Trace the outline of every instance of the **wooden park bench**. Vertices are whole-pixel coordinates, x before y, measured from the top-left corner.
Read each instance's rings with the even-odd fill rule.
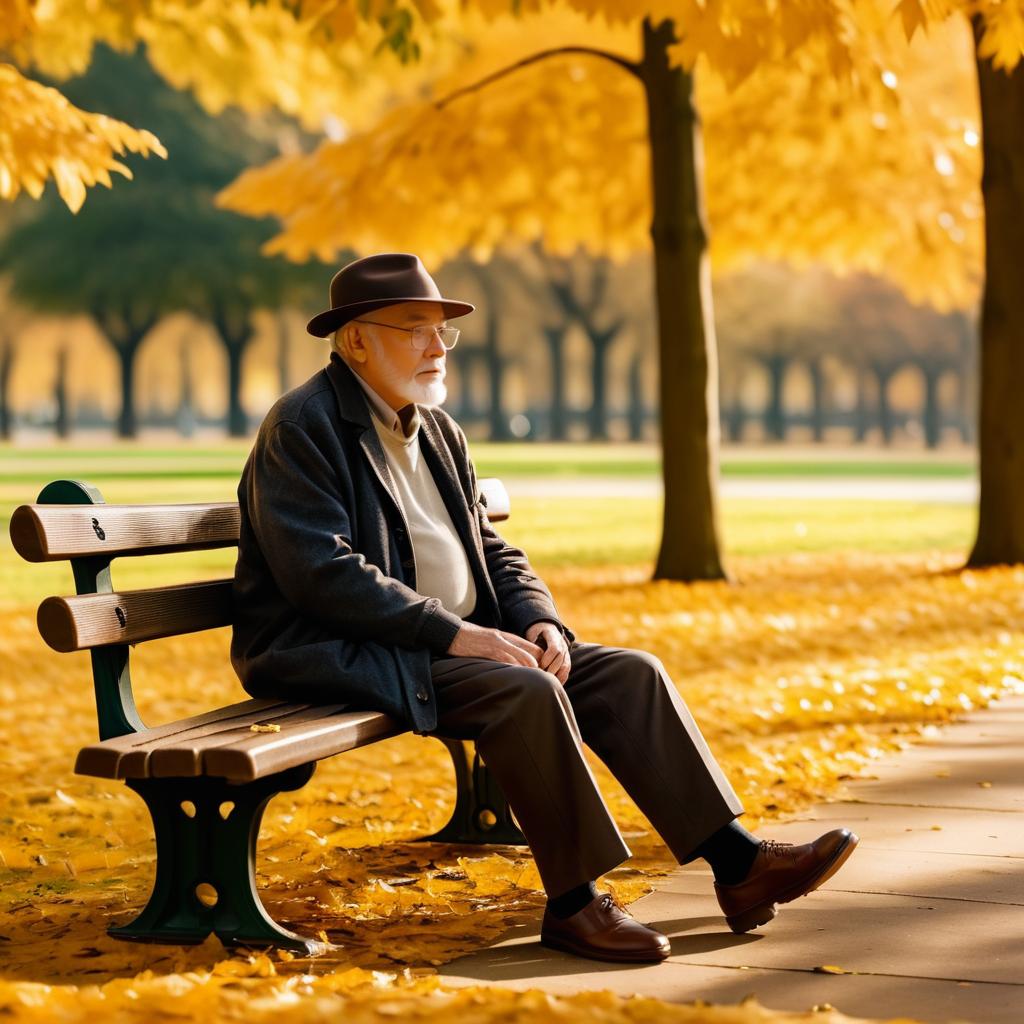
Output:
[[[13,545],[30,562],[70,560],[77,596],[45,598],[37,612],[38,629],[48,645],[58,652],[90,650],[100,741],[78,751],[75,773],[123,781],[143,798],[153,819],[157,853],[156,878],[151,898],[135,921],[108,929],[110,935],[131,941],[199,944],[213,931],[225,945],[278,946],[313,956],[331,947],[278,926],[262,906],[255,884],[255,850],[263,811],[274,794],[301,788],[312,776],[318,760],[403,733],[406,727],[386,714],[339,704],[290,703],[283,700],[251,699],[149,729],[135,707],[130,675],[130,649],[137,643],[231,624],[231,578],[136,590],[114,590],[110,563],[117,556],[136,556],[234,546],[238,543],[240,515],[237,503],[150,505],[107,505],[97,489],[81,481],[57,480],[44,487],[35,504],[17,507],[9,526]],[[457,794],[453,817],[426,842],[526,844],[498,786],[467,742],[445,739],[455,767]],[[493,522],[509,518],[509,499],[500,479],[479,480],[480,496]]]

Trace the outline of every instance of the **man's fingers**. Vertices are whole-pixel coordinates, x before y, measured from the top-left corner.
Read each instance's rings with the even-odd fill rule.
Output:
[[[514,643],[508,643],[509,652],[514,659],[514,663],[521,664],[531,667],[537,667],[538,663],[537,658],[528,650]],[[539,655],[541,653],[540,649],[536,648]],[[532,647],[536,645],[528,645]]]
[[[566,681],[569,670],[569,657],[567,652],[563,652],[562,655],[552,669],[563,683]]]
[[[524,651],[533,657],[535,661],[540,658],[544,649],[538,645],[517,635],[503,632],[502,635],[508,643],[517,648]]]
[[[539,667],[553,672],[557,665],[553,665],[559,655],[559,651],[557,647],[553,646],[549,646],[543,650],[542,654],[538,661]]]

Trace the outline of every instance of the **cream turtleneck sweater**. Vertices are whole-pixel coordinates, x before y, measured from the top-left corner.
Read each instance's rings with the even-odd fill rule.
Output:
[[[394,486],[394,493],[408,522],[416,573],[416,591],[424,596],[437,597],[448,611],[461,617],[467,617],[476,606],[477,592],[467,555],[428,466],[421,454],[419,439],[420,417],[416,405],[411,403],[397,413],[360,375],[352,370],[366,394],[373,415],[372,420],[383,447]]]

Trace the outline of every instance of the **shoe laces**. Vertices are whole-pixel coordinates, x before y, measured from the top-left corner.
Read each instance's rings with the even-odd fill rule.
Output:
[[[766,857],[778,856],[786,853],[787,849],[792,847],[793,843],[782,842],[770,839],[760,841],[760,847]]]
[[[615,907],[625,912],[623,905],[609,892],[599,894],[599,907],[603,910],[607,910]]]

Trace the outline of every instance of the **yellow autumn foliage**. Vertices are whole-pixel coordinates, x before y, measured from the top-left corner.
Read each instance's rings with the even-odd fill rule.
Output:
[[[1007,70],[1017,65],[1024,43],[1023,0],[903,0],[894,8],[889,0],[833,0],[796,4],[764,4],[751,0],[571,0],[567,6],[539,0],[481,0],[469,6],[452,0],[296,0],[127,0],[117,4],[80,0],[0,0],[0,43],[21,75],[36,68],[59,79],[85,70],[97,41],[125,50],[144,42],[155,66],[174,86],[191,89],[212,113],[232,102],[253,111],[275,107],[297,117],[308,129],[359,123],[387,106],[387,92],[430,76],[438,48],[449,44],[453,24],[463,17],[496,24],[514,13],[558,20],[565,8],[587,18],[588,32],[603,33],[610,25],[636,36],[641,19],[673,18],[686,32],[670,51],[670,60],[692,67],[702,57],[732,88],[763,67],[782,62],[796,72],[863,84],[884,69],[894,25],[909,37],[976,11],[984,23],[979,52]],[[4,106],[32,128],[13,139],[0,130],[1,167],[38,165],[25,185],[34,196],[38,174],[58,173],[47,153],[81,162],[83,174],[65,173],[65,199],[80,201],[81,189],[112,169],[103,157],[80,153],[88,132],[69,130],[66,118],[34,117],[40,99],[24,86],[3,96]],[[365,56],[384,48],[379,75],[365,74]],[[552,38],[544,28],[533,36],[535,45],[552,46]]]
[[[641,84],[614,63],[588,54],[565,54],[528,64],[539,52],[580,42],[634,62],[640,44],[635,30],[589,24],[563,6],[549,5],[543,16],[484,21],[468,14],[459,25],[461,46],[437,47],[431,57],[434,80],[411,83],[375,124],[342,141],[325,141],[312,153],[287,155],[245,172],[219,196],[221,204],[245,214],[280,217],[284,226],[265,248],[294,260],[330,259],[344,248],[413,250],[434,265],[466,248],[483,261],[494,250],[541,237],[551,250],[565,254],[578,246],[621,259],[648,249],[651,210],[646,112]],[[980,288],[982,230],[979,137],[969,33],[963,25],[952,25],[909,47],[891,41],[881,76],[854,92],[826,71],[765,64],[737,89],[712,74],[698,76],[698,102],[705,129],[707,197],[713,262],[724,271],[755,257],[823,262],[840,271],[855,269],[887,275],[914,299],[947,308],[972,304]],[[501,78],[487,79],[522,61],[525,65]]]
[[[0,1010],[18,1020],[85,1020],[104,999],[127,1019],[159,1019],[158,1011],[203,1019],[236,1013],[244,992],[247,1020],[324,1019],[339,1012],[399,1014],[415,994],[415,1014],[445,1018],[444,1007],[494,1021],[539,999],[558,1015],[626,1020],[697,1011],[597,994],[564,1001],[492,991],[457,996],[437,990],[424,974],[536,917],[544,901],[529,852],[511,847],[458,847],[414,841],[445,824],[455,788],[442,745],[408,734],[320,762],[311,784],[273,800],[261,828],[257,871],[263,898],[275,917],[305,935],[323,934],[340,948],[319,959],[228,953],[214,937],[193,948],[128,944],[106,936],[105,927],[131,919],[150,893],[154,868],[152,832],[141,801],[121,784],[72,774],[75,752],[96,737],[88,655],[55,655],[39,639],[31,607],[7,605],[0,613],[5,672],[0,680],[0,725],[6,755],[0,780],[7,798],[0,824],[0,925],[5,961]],[[1005,692],[1024,692],[1024,635],[1019,616],[1021,567],[959,572],[959,552],[928,551],[906,554],[824,553],[732,558],[737,584],[651,582],[648,564],[541,568],[563,615],[583,639],[649,650],[661,657],[747,807],[744,823],[770,836],[770,819],[795,813],[865,768],[874,756]],[[245,697],[228,667],[226,629],[139,646],[132,655],[135,693],[143,719],[154,725]],[[602,762],[590,757],[596,778],[635,856],[603,880],[625,902],[635,899],[675,862]],[[757,1006],[705,1009],[693,1020],[751,1022],[765,1019]]]
[[[22,39],[35,28],[33,10],[36,0],[0,0],[0,47]]]
[[[623,997],[606,990],[559,997],[535,988],[522,992],[491,986],[444,987],[437,978],[406,970],[398,973],[353,969],[328,975],[279,973],[279,964],[264,954],[256,954],[209,969],[161,977],[148,970],[133,977],[93,985],[56,987],[0,982],[0,1009],[11,1024],[49,1024],[57,1018],[68,1024],[100,1018],[107,1020],[115,1007],[118,1023],[187,1020],[199,1024],[208,1022],[266,1020],[279,1024],[345,1021],[349,1024],[377,1024],[386,1019],[412,1019],[430,1024],[505,1024],[526,1019],[541,1024],[567,1024],[574,1021],[607,1024],[856,1024],[860,1021],[825,1006],[802,1014],[767,1010],[750,998],[738,1006],[676,1005],[638,995]]]
[[[99,182],[110,188],[112,171],[131,179],[133,173],[115,156],[127,151],[166,157],[168,153],[154,135],[103,115],[86,112],[75,107],[58,91],[27,79],[11,64],[0,63],[0,107],[4,112],[0,125],[0,199],[12,200],[23,190],[36,199],[41,195],[48,179],[53,179],[63,200],[73,212],[80,208],[85,198],[87,187]]]

